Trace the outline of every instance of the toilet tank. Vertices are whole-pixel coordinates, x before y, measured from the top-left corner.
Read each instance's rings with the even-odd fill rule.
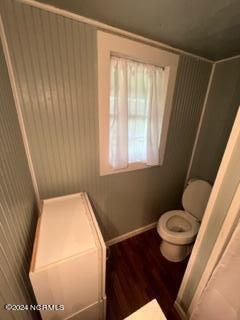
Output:
[[[37,227],[29,276],[35,295],[37,302],[40,306],[40,311],[42,319],[60,319],[99,320],[105,319],[105,308],[106,300],[105,291],[106,247],[86,192],[44,200]],[[50,305],[53,310],[44,310]]]

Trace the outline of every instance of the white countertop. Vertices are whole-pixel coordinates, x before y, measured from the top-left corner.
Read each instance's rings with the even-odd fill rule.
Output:
[[[124,319],[127,320],[167,320],[160,307],[156,299],[154,299],[139,309],[131,315]]]
[[[87,212],[88,209],[85,198],[83,193],[76,194],[44,200],[42,213],[40,218],[41,220],[38,237],[37,246],[37,252],[35,266],[35,270],[44,267],[50,264],[55,263],[79,254],[86,251],[94,249],[96,245],[94,237],[89,220]]]

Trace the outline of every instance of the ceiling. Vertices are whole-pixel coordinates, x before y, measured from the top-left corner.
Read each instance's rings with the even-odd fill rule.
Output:
[[[213,60],[218,60],[240,54],[240,0],[119,0],[39,0],[39,2],[51,4],[55,6],[105,23],[146,37]]]

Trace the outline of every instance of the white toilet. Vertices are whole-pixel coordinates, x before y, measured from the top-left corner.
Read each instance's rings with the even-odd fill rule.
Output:
[[[182,196],[182,203],[184,210],[177,210],[169,211],[163,214],[158,221],[157,230],[162,240],[160,247],[160,251],[165,258],[170,261],[177,262],[184,260],[186,256],[190,253],[200,225],[212,188],[208,182],[201,180],[190,180]]]

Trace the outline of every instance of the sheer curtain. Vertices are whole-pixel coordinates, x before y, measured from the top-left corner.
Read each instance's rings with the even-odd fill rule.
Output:
[[[138,62],[128,59],[112,56],[110,66],[110,99],[109,122],[109,162],[112,167],[116,169],[122,169],[127,167],[130,163],[142,162],[148,165],[157,165],[159,162],[159,148],[161,133],[166,94],[166,80],[164,76],[164,69],[160,67]]]

